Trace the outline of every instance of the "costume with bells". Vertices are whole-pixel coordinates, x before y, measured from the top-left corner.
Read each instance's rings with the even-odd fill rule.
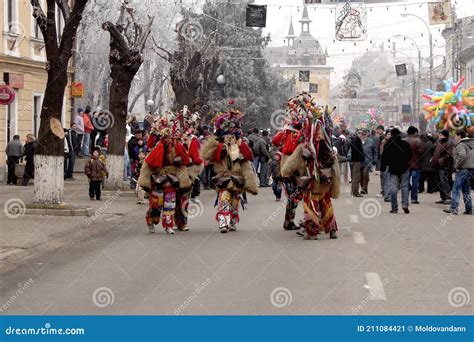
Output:
[[[281,161],[281,176],[285,179],[290,179],[303,195],[304,219],[300,224],[306,231],[305,239],[316,240],[319,232],[329,233],[331,238],[336,238],[337,225],[331,200],[339,196],[340,181],[337,157],[333,150],[331,137],[333,125],[330,116],[331,112],[327,107],[323,110],[308,93],[303,93],[289,100],[287,110],[288,122],[301,122],[301,135],[297,142],[297,147],[294,146],[295,142],[286,142],[289,151],[282,150],[283,155]],[[283,151],[287,153],[292,150],[289,154],[285,155]]]
[[[186,148],[181,142],[184,123],[182,112],[177,115],[171,112],[166,112],[156,121],[153,130],[154,141],[152,150],[146,158],[142,167],[138,183],[142,188],[149,190],[149,207],[146,216],[146,221],[149,228],[150,232],[154,232],[154,225],[159,224],[160,219],[166,232],[170,234],[174,234],[174,227],[178,222],[183,222],[182,216],[186,214],[187,202],[183,211],[181,208],[186,196],[180,196],[181,192],[189,191],[196,176],[196,171],[192,172],[194,165],[195,158],[191,159],[188,152],[189,148]],[[176,218],[176,212],[178,212],[178,221]]]
[[[222,233],[227,233],[229,230],[234,231],[239,220],[239,212],[240,194],[245,191],[255,195],[258,193],[257,179],[251,163],[253,160],[253,154],[250,148],[241,138],[241,123],[243,116],[239,111],[231,108],[227,112],[219,113],[214,119],[214,123],[216,131],[215,136],[212,136],[207,139],[202,149],[202,158],[212,164],[216,175],[213,179],[218,193],[216,218],[219,228]]]

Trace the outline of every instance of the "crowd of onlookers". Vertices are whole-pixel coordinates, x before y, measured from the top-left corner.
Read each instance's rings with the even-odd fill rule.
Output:
[[[409,204],[420,204],[418,194],[424,192],[431,193],[438,192],[440,197],[436,204],[451,205],[443,211],[453,214],[458,214],[460,193],[462,192],[465,206],[464,214],[472,214],[472,204],[470,192],[474,178],[474,138],[467,136],[466,131],[457,131],[451,137],[449,131],[441,130],[435,135],[428,133],[420,134],[417,128],[412,126],[407,129],[406,133],[395,127],[385,130],[383,126],[379,126],[373,131],[366,129],[358,129],[352,134],[346,130],[336,129],[334,133],[334,145],[337,150],[343,180],[351,185],[352,196],[361,197],[369,192],[369,184],[371,175],[379,175],[381,191],[378,197],[383,197],[386,202],[391,202],[391,213],[398,213],[397,193],[400,189],[402,210],[409,214]]]

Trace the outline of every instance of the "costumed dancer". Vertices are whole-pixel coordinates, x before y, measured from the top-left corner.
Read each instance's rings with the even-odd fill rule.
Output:
[[[149,207],[146,216],[146,220],[150,233],[155,233],[155,227],[161,220],[163,227],[168,234],[174,234],[176,201],[176,194],[179,189],[187,189],[191,187],[192,183],[189,177],[187,167],[190,163],[189,156],[180,141],[181,137],[177,122],[174,114],[170,112],[166,112],[160,119],[156,128],[159,133],[157,135],[159,139],[153,150],[146,158],[142,166],[138,183],[143,189],[148,189],[149,193]]]
[[[198,113],[189,112],[187,106],[184,106],[183,110],[178,114],[177,121],[180,125],[184,133],[183,133],[181,141],[190,159],[190,163],[187,167],[187,171],[192,185],[188,188],[178,188],[176,195],[176,201],[175,220],[178,230],[183,231],[188,231],[189,229],[187,224],[188,218],[188,211],[189,201],[191,197],[192,186],[195,181],[199,182],[198,177],[204,169],[203,165],[203,161],[200,155],[200,144],[195,134],[197,128],[201,119]]]
[[[294,151],[281,165],[281,175],[286,178],[296,175],[296,185],[303,194],[304,218],[301,224],[306,230],[305,240],[317,240],[319,232],[329,233],[331,239],[337,238],[337,225],[331,199],[339,197],[340,183],[337,156],[334,152],[331,139],[333,126],[330,117],[330,111],[327,107],[323,110],[317,106],[314,99],[307,93],[303,93],[289,100],[288,111],[292,117],[300,117],[302,121],[302,139]]]
[[[202,150],[202,155],[203,159],[213,164],[216,176],[213,179],[217,193],[217,211],[216,218],[221,233],[225,233],[236,230],[236,226],[239,221],[239,209],[240,195],[245,191],[255,195],[258,193],[257,177],[252,166],[253,154],[250,148],[242,139],[241,123],[244,115],[239,111],[231,108],[226,112],[218,113],[214,119],[214,123],[216,131],[214,136],[209,137],[204,144]],[[233,105],[232,100],[228,104]]]
[[[301,119],[296,116],[292,116],[290,112],[286,124],[282,130],[276,134],[272,140],[272,144],[278,148],[279,152],[276,156],[280,163],[280,168],[285,161],[295,150],[299,143],[301,143],[303,138],[301,130],[302,126],[300,121]],[[296,182],[296,175],[292,175],[289,177],[283,177],[282,181],[287,201],[285,213],[285,218],[283,226],[284,230],[297,230],[301,228],[294,223],[294,221],[297,207],[302,198],[302,194],[297,187]]]

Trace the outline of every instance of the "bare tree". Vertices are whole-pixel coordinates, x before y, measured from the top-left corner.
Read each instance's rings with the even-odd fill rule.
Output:
[[[123,187],[124,153],[126,133],[126,119],[128,111],[128,99],[131,86],[133,79],[143,63],[143,57],[142,53],[151,30],[154,17],[149,17],[148,23],[144,25],[137,23],[133,8],[130,5],[130,1],[125,0],[122,4],[120,17],[115,25],[109,21],[105,22],[102,26],[104,30],[108,31],[110,35],[110,48],[109,61],[110,65],[112,82],[110,90],[109,110],[113,119],[109,121],[111,127],[107,127],[109,135],[108,160],[109,177],[106,183],[106,187],[110,189],[117,189]]]
[[[72,9],[67,0],[46,0],[47,12],[45,13],[38,0],[30,0],[33,9],[32,13],[43,35],[47,60],[46,69],[48,77],[41,112],[41,121],[39,130],[38,145],[35,157],[35,201],[47,204],[56,204],[62,201],[64,181],[63,182],[64,136],[59,133],[63,130],[57,123],[61,118],[65,87],[68,81],[67,69],[71,57],[77,29],[82,17],[83,12],[88,0],[75,0]],[[63,32],[57,32],[56,13],[56,7],[60,11],[65,23]]]
[[[186,105],[193,110],[198,110],[209,101],[211,89],[215,83],[215,79],[219,64],[219,51],[215,47],[215,42],[217,38],[216,32],[210,33],[207,39],[195,39],[184,33],[190,24],[189,14],[185,13],[185,17],[178,25],[176,31],[178,35],[178,48],[172,53],[160,46],[154,40],[155,50],[158,56],[166,60],[170,63],[170,82],[175,95],[177,107],[181,107]]]

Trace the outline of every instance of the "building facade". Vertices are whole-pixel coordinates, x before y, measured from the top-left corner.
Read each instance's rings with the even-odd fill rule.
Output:
[[[18,133],[24,142],[26,134],[32,133],[37,135],[39,128],[41,107],[47,81],[45,48],[41,32],[32,16],[32,8],[29,1],[9,0],[0,0],[0,84],[6,84],[12,87],[16,94],[14,102],[8,106],[0,105],[0,155],[4,156],[6,144]],[[63,106],[62,120],[63,126],[69,125],[71,117],[71,103],[69,95],[69,87],[67,87]],[[65,23],[57,9],[57,31],[61,33]],[[0,157],[0,166],[5,166],[5,157]],[[40,0],[41,5],[45,6],[46,0]],[[70,68],[69,77],[74,69]]]
[[[329,99],[330,83],[330,75],[334,68],[326,65],[328,55],[327,50],[323,50],[318,40],[313,37],[310,32],[310,25],[312,21],[309,17],[307,8],[304,6],[302,18],[299,21],[301,28],[301,33],[297,36],[295,34],[292,20],[290,23],[288,35],[286,37],[287,46],[283,47],[268,47],[266,53],[270,64],[281,71],[285,78],[294,80],[297,92],[307,91],[317,98],[321,104],[327,104]]]

